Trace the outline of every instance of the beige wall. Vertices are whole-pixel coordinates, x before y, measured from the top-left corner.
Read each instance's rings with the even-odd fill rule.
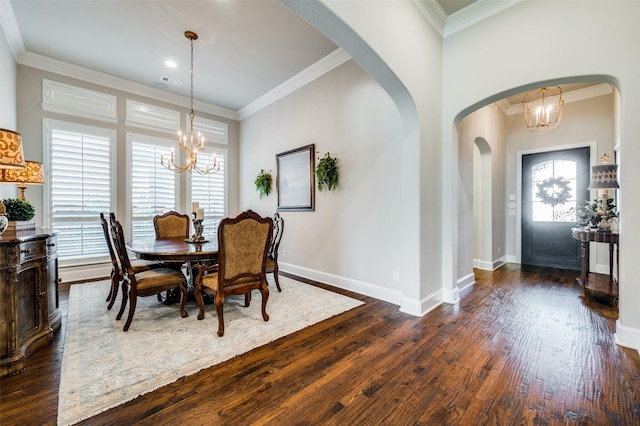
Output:
[[[401,184],[402,130],[398,111],[388,94],[352,60],[339,67],[241,122],[240,143],[240,205],[242,209],[251,208],[264,215],[273,215],[277,206],[277,193],[261,199],[253,183],[260,169],[271,171],[275,180],[277,171],[276,154],[313,143],[317,152],[316,158],[329,152],[338,159],[340,170],[340,184],[336,192],[315,191],[315,212],[280,212],[286,224],[279,254],[281,269],[400,304],[399,282],[394,282],[392,272],[401,270],[402,242],[398,229],[401,218]]]

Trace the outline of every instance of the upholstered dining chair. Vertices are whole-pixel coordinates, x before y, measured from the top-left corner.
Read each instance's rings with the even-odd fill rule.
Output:
[[[196,277],[194,294],[199,307],[198,320],[204,319],[204,308],[203,293],[214,297],[214,301],[218,318],[218,336],[224,336],[224,327],[223,307],[225,296],[245,294],[245,306],[249,306],[251,290],[258,289],[262,295],[262,316],[265,322],[269,320],[266,308],[269,292],[266,281],[266,261],[273,230],[273,222],[269,217],[264,218],[250,209],[233,218],[223,218],[220,222],[218,229],[218,263],[210,266],[199,264],[192,265],[199,271]]]
[[[123,275],[111,236],[109,221],[105,217],[104,213],[100,213],[100,218],[106,243],[109,253],[111,259],[112,267],[110,278],[111,282],[111,288],[106,300],[108,303],[107,309],[110,311],[117,297],[118,291],[123,279]],[[135,272],[142,272],[147,270],[159,268],[164,266],[156,262],[152,262],[140,260],[132,262],[132,267]],[[115,222],[115,215],[112,211],[110,214],[110,220]]]
[[[187,295],[186,278],[179,270],[163,267],[140,272],[135,272],[131,264],[125,244],[124,235],[120,222],[114,220],[110,225],[111,231],[111,235],[120,263],[123,273],[122,291],[123,295],[121,307],[116,317],[117,321],[121,319],[127,304],[129,301],[129,309],[127,319],[122,330],[126,332],[129,328],[134,316],[138,297],[142,297],[156,295],[160,293],[177,287],[181,290],[180,312],[180,316],[185,319],[188,315],[184,308]]]
[[[190,224],[190,219],[188,215],[179,213],[174,211],[168,211],[161,215],[154,216],[153,220],[156,238],[176,238],[180,237],[189,238]]]
[[[277,211],[272,218],[273,224],[273,233],[266,263],[266,273],[273,273],[274,278],[278,291],[281,292],[278,275],[279,274],[278,259],[278,250],[282,236],[284,227],[284,221]]]

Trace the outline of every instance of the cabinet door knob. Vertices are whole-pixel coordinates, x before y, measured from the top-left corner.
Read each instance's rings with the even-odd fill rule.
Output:
[[[55,243],[49,243],[48,242],[47,247],[55,247]]]
[[[31,254],[32,253],[32,249],[30,248],[28,249],[21,249],[21,253]]]

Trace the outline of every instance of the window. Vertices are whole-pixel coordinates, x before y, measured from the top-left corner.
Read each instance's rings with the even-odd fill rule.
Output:
[[[203,175],[196,172],[191,174],[191,200],[198,202],[200,207],[204,209],[205,215],[203,236],[209,240],[217,240],[217,230],[219,222],[226,214],[226,162],[227,150],[215,149],[215,154],[221,170],[212,174]],[[199,154],[197,158],[205,164],[209,161],[210,157],[214,151],[211,147],[204,152]]]
[[[166,156],[176,141],[134,134],[128,134],[128,162],[130,173],[130,195],[129,199],[130,213],[130,227],[129,231],[132,238],[154,237],[153,216],[172,210],[177,210],[178,191],[177,191],[179,175],[167,169],[160,164],[160,159],[163,152]]]
[[[536,164],[532,168],[532,220],[536,222],[575,222],[577,202],[576,193],[576,187],[577,165],[575,161],[563,160],[551,160]]]
[[[112,156],[115,143],[115,132],[107,129],[45,119],[45,154],[49,161],[48,192],[44,195],[51,214],[50,218],[45,215],[45,221],[51,221],[46,224],[58,232],[58,252],[61,262],[72,260],[76,263],[83,263],[108,254],[99,218],[99,212],[108,212],[112,210]]]

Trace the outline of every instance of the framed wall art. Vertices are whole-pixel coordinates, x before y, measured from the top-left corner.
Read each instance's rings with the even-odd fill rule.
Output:
[[[277,211],[314,211],[314,193],[315,189],[314,174],[314,144],[305,146],[287,151],[276,155],[277,167],[277,177],[276,182],[277,194]]]

